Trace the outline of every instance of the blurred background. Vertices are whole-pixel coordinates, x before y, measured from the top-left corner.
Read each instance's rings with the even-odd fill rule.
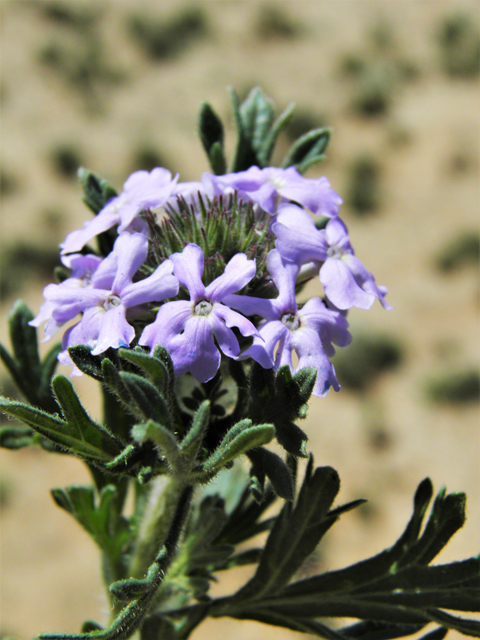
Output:
[[[2,123],[1,192],[2,196],[0,341],[8,343],[7,314],[16,297],[24,298],[36,314],[58,258],[58,242],[89,218],[75,175],[80,164],[102,175],[120,190],[131,171],[164,165],[184,181],[198,179],[208,166],[195,131],[200,102],[206,99],[228,124],[227,149],[231,151],[235,140],[226,85],[233,85],[242,98],[257,84],[272,98],[279,112],[294,100],[298,106],[277,151],[280,159],[294,139],[311,128],[326,125],[334,128],[326,162],[309,170],[308,177],[326,176],[345,202],[341,210],[358,257],[388,291],[394,311],[385,312],[378,303],[368,312],[354,309],[349,316],[354,342],[335,357],[341,392],[312,402],[306,428],[317,463],[336,466],[342,479],[341,501],[368,497],[367,505],[349,514],[329,533],[311,561],[316,571],[339,567],[375,553],[394,542],[408,519],[415,486],[428,474],[438,489],[468,492],[468,522],[438,559],[445,562],[477,553],[480,524],[479,339],[479,207],[480,43],[478,1],[375,1],[371,0],[265,1],[210,0],[197,3],[145,0],[99,1],[1,0],[2,70],[0,89]],[[86,618],[102,621],[105,611],[96,550],[87,535],[52,503],[49,488],[90,481],[80,462],[38,450],[1,451],[1,632],[24,640],[41,631],[77,632]],[[298,634],[253,623],[217,620],[198,627],[194,638],[295,638]],[[88,380],[75,381],[83,400],[98,413],[98,401]],[[248,567],[214,589],[231,591],[248,573]],[[16,395],[4,369],[0,369],[0,385],[5,395]],[[311,284],[304,296],[320,294],[319,285]]]

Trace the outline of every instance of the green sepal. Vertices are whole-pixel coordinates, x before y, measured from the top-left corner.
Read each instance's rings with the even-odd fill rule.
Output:
[[[76,433],[78,439],[101,450],[108,459],[112,459],[120,453],[123,447],[122,442],[102,425],[94,421],[88,414],[82,405],[75,391],[71,382],[63,375],[56,375],[52,381],[52,389],[62,410],[64,416],[73,432]]]
[[[294,143],[281,164],[283,168],[294,167],[302,174],[312,165],[324,159],[324,153],[330,140],[331,132],[331,128],[322,128],[312,130],[302,136]]]
[[[155,387],[159,389],[162,394],[168,394],[168,372],[164,363],[159,359],[147,353],[139,347],[135,347],[135,349],[130,349],[122,348],[118,351],[120,358],[124,359],[138,367],[151,381]]]
[[[214,174],[219,175],[226,173],[226,163],[223,146],[224,140],[224,131],[222,122],[212,108],[207,102],[203,102],[200,109],[199,120],[199,132],[201,141],[209,159],[212,170]]]
[[[218,447],[202,464],[203,469],[209,474],[218,472],[224,466],[231,461],[253,448],[267,443],[271,441],[275,434],[275,430],[274,426],[270,424],[256,425],[252,426],[251,420],[245,419],[233,426],[227,433]]]
[[[84,193],[83,201],[91,209],[93,213],[97,214],[103,209],[110,199],[117,196],[117,192],[107,181],[88,169],[80,167],[78,171],[78,178]]]
[[[101,363],[101,357],[91,355],[91,348],[87,345],[76,345],[68,348],[68,352],[73,362],[82,372],[98,381],[103,381],[103,375]]]

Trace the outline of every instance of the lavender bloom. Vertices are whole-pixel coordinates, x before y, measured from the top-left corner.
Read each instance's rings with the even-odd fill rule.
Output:
[[[289,205],[281,208],[272,229],[276,237],[276,247],[284,258],[297,264],[313,261],[320,263],[319,274],[326,296],[338,309],[345,310],[354,306],[364,309],[370,308],[377,297],[384,308],[389,309],[393,308],[385,301],[386,288],[377,286],[373,276],[355,256],[349,240],[347,227],[338,217],[329,221],[324,230],[318,230],[310,216],[297,207]]]
[[[230,188],[238,190],[240,198],[251,200],[272,215],[276,213],[278,204],[293,200],[316,214],[331,217],[337,216],[342,199],[331,189],[327,178],[309,179],[302,177],[295,168],[291,167],[287,169],[272,167],[261,169],[256,166],[252,166],[246,171],[212,177],[216,188],[221,191]]]
[[[45,319],[46,311],[51,312],[51,317],[57,328],[72,319],[79,313],[83,314],[81,320],[65,333],[63,341],[64,352],[59,357],[61,362],[70,363],[66,347],[78,344],[87,344],[92,347],[92,354],[97,355],[112,347],[128,346],[135,336],[135,331],[126,318],[127,310],[154,301],[158,302],[177,294],[179,286],[176,278],[172,275],[173,265],[170,260],[165,261],[148,277],[133,284],[132,278],[147,257],[148,241],[142,234],[132,234],[125,232],[118,237],[110,255],[98,265],[90,279],[83,279],[80,284],[72,282],[79,279],[72,278],[58,285],[48,285],[43,292],[49,306],[47,310],[43,310],[32,323],[36,326]]]
[[[313,394],[319,397],[325,396],[331,385],[337,392],[340,388],[334,369],[327,356],[335,354],[332,343],[342,346],[348,345],[352,338],[347,329],[348,323],[341,313],[327,309],[320,298],[312,298],[299,311],[295,297],[295,283],[300,267],[292,262],[283,261],[278,250],[272,250],[267,257],[267,268],[279,292],[278,296],[275,300],[231,295],[225,300],[229,305],[240,310],[247,315],[259,314],[265,318],[259,330],[263,343],[256,336],[251,347],[241,357],[254,357],[260,349],[265,350],[272,359],[278,343],[275,361],[276,368],[287,364],[293,372],[292,351],[296,352],[299,358],[297,370],[310,366],[315,367],[318,371]]]
[[[145,209],[158,207],[164,204],[174,190],[178,176],[172,179],[171,173],[167,170],[162,168],[155,168],[150,173],[146,171],[138,171],[133,173],[124,184],[124,189],[120,195],[110,200],[94,219],[85,223],[81,230],[76,230],[67,235],[62,247],[62,254],[72,253],[80,251],[85,244],[97,235],[118,224],[118,233],[121,233],[129,227],[140,212]]]
[[[190,371],[199,382],[205,382],[214,377],[219,368],[221,357],[214,338],[222,352],[229,357],[236,359],[240,353],[240,347],[231,327],[237,327],[243,336],[259,336],[258,331],[249,320],[222,303],[227,296],[242,289],[254,276],[256,271],[255,261],[247,259],[246,255],[241,253],[235,255],[228,263],[223,274],[205,287],[201,280],[204,268],[204,257],[202,249],[195,244],[191,243],[186,245],[182,253],[174,253],[170,258],[174,265],[174,272],[181,285],[189,289],[190,301],[179,300],[166,303],[160,308],[155,322],[145,327],[138,344],[149,346],[152,350],[156,344],[161,344],[168,349],[178,376]],[[266,368],[273,367],[273,360],[259,350],[255,358]]]

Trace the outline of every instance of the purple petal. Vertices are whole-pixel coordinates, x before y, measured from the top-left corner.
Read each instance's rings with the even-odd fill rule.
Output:
[[[193,312],[191,303],[186,301],[172,301],[161,306],[155,321],[145,327],[139,340],[139,345],[149,346],[152,351],[155,345],[160,344],[168,347],[169,342],[178,334],[183,330],[188,319],[192,316]]]
[[[127,308],[153,301],[159,302],[167,298],[175,296],[178,292],[179,288],[179,284],[177,278],[172,274],[173,270],[173,264],[171,260],[166,260],[148,277],[138,282],[127,285],[122,292],[122,303]]]
[[[350,243],[348,235],[348,230],[346,226],[340,218],[334,218],[327,223],[325,230],[325,232],[328,245],[337,247],[345,251],[353,253],[353,250]]]
[[[276,306],[272,303],[276,301],[255,297],[232,294],[224,297],[223,302],[230,307],[238,310],[247,316],[259,315],[264,318],[270,320],[276,320],[279,316]]]
[[[387,309],[392,309],[391,305],[388,304],[384,298],[384,296],[387,292],[386,287],[378,287],[373,276],[355,256],[351,255],[345,255],[343,259],[351,270],[356,281],[363,290],[379,298],[379,300],[383,307]]]
[[[207,298],[213,302],[222,301],[225,296],[232,294],[240,290],[255,276],[256,270],[256,265],[255,260],[248,260],[244,253],[239,253],[232,257],[225,268],[224,273],[207,286],[205,291]]]
[[[79,252],[85,245],[89,241],[99,234],[109,229],[113,226],[118,223],[119,219],[118,212],[109,210],[108,208],[104,208],[95,218],[85,223],[83,229],[74,231],[68,234],[64,242],[60,245],[62,249],[61,254],[75,253]],[[119,198],[114,198],[110,203],[117,200]]]
[[[222,318],[213,311],[209,314],[208,319],[214,336],[222,352],[227,356],[236,359],[240,352],[240,347],[237,339],[231,329],[227,327]]]
[[[279,340],[284,339],[289,331],[283,323],[277,320],[267,322],[261,326],[259,331],[261,338],[255,337],[252,346],[242,354],[241,359],[245,359],[247,357],[251,357],[261,364],[265,368],[271,368],[274,360],[273,359],[275,348]]]
[[[278,250],[275,249],[269,252],[266,262],[268,270],[279,292],[279,296],[275,301],[277,308],[294,313],[297,311],[297,307],[295,295],[295,286],[296,280],[299,270],[299,266],[294,263],[283,261],[281,256]]]
[[[204,268],[204,257],[202,249],[197,244],[189,243],[185,247],[181,253],[173,253],[170,257],[174,265],[174,274],[178,279],[181,285],[187,288],[193,301],[198,301],[206,296],[205,287],[201,279]]]
[[[92,355],[97,355],[104,352],[109,348],[118,348],[122,346],[127,347],[136,335],[134,329],[126,320],[126,309],[122,304],[106,311],[101,319],[98,339],[95,348],[91,351]]]
[[[255,327],[248,319],[221,303],[216,303],[211,313],[222,319],[226,326],[230,328],[234,326],[239,329],[243,336],[258,336],[260,335],[258,331]]]
[[[212,330],[207,316],[192,316],[186,322],[184,332],[174,337],[166,346],[172,359],[177,376],[190,372],[200,382],[206,382],[214,377],[220,365],[220,353],[214,343]]]
[[[111,291],[116,294],[121,294],[124,288],[131,283],[133,276],[144,262],[147,256],[148,250],[148,240],[143,234],[137,233],[130,234],[126,232],[119,235],[114,245],[113,251],[118,257],[118,264],[116,276]]]
[[[325,293],[335,306],[340,309],[347,309],[355,306],[364,309],[369,309],[372,305],[375,299],[374,295],[366,292],[358,285],[351,270],[349,268],[345,261],[341,259],[330,258],[325,261],[320,270],[320,280],[324,287]]]
[[[317,376],[313,392],[317,397],[325,397],[331,385],[337,392],[340,388],[333,367],[323,350],[320,338],[313,329],[303,328],[293,333],[293,339],[294,347],[299,357],[299,361],[297,371],[306,367],[315,367],[317,370]]]
[[[311,298],[298,313],[303,327],[306,326],[315,330],[320,336],[324,350],[328,356],[333,356],[335,352],[332,343],[341,346],[346,346],[351,343],[352,337],[348,330],[348,322],[344,316],[339,312],[328,309],[320,298]]]

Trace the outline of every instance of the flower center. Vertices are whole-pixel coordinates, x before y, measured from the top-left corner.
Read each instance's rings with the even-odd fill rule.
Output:
[[[344,253],[344,251],[337,245],[332,245],[327,248],[327,257],[330,258],[341,259]]]
[[[114,294],[110,294],[106,299],[103,305],[104,309],[107,311],[113,308],[117,307],[121,304],[121,300],[119,296]]]
[[[280,319],[283,324],[290,330],[293,331],[297,330],[300,326],[300,320],[295,313],[287,312]]]
[[[209,315],[213,308],[213,305],[207,300],[202,300],[196,304],[194,310],[195,315],[205,316]]]

